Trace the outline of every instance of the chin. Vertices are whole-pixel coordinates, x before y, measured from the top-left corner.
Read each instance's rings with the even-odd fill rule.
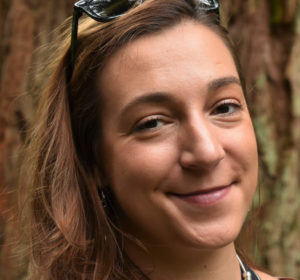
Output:
[[[210,250],[222,248],[234,242],[237,238],[241,230],[242,224],[235,224],[235,226],[231,223],[227,225],[218,224],[214,226],[210,227],[203,228],[203,226],[198,229],[194,229],[190,232],[191,236],[186,236],[185,242],[189,243],[192,247],[199,249]]]

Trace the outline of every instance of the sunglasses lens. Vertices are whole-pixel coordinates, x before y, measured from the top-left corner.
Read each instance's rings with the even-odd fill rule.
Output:
[[[103,16],[105,16],[109,18],[116,17],[123,14],[127,11],[134,5],[135,1],[121,0],[114,0],[116,1],[111,1],[111,3],[105,7],[101,8],[103,13]]]
[[[108,21],[117,17],[125,13],[132,7],[137,4],[138,6],[146,0],[80,0],[75,3],[75,7],[84,12],[88,15],[94,19],[98,21]],[[218,0],[195,0],[199,9],[210,11],[218,10],[219,6]]]
[[[218,9],[219,5],[217,0],[199,0],[197,1],[200,8],[206,10],[213,10]]]
[[[87,14],[94,19],[98,21],[107,21],[119,16],[123,14],[131,8],[138,1],[130,0],[81,0],[83,1],[78,1],[75,5],[82,10]]]

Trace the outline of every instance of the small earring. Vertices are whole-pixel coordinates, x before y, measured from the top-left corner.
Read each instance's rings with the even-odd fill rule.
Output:
[[[107,200],[105,194],[104,195],[104,191],[101,187],[100,190],[100,198],[104,209],[107,208]]]

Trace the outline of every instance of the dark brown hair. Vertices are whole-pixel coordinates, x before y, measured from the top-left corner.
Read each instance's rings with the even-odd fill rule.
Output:
[[[142,272],[132,263],[122,250],[122,240],[129,237],[124,236],[119,229],[116,211],[117,204],[109,191],[105,191],[106,207],[102,204],[103,188],[101,180],[103,163],[101,157],[101,129],[100,124],[101,92],[97,89],[96,82],[100,71],[105,71],[105,61],[119,49],[137,38],[158,32],[175,25],[186,19],[195,21],[208,27],[219,36],[228,47],[234,58],[239,72],[239,66],[229,38],[226,29],[220,26],[216,16],[195,11],[193,0],[149,0],[140,6],[131,10],[116,20],[106,23],[99,23],[87,18],[82,20],[79,32],[76,63],[71,81],[67,83],[67,74],[70,62],[69,35],[62,40],[59,49],[51,63],[54,67],[53,72],[44,90],[26,147],[26,154],[21,183],[21,194],[27,193],[31,200],[27,200],[30,216],[30,246],[31,260],[30,270],[32,279],[139,279],[143,278]]]

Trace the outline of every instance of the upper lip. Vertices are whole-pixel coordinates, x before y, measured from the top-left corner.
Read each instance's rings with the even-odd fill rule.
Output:
[[[169,195],[182,196],[191,196],[196,195],[203,194],[215,191],[220,190],[227,187],[231,186],[234,183],[232,183],[225,185],[221,185],[214,187],[200,189],[195,191],[182,193],[180,192],[168,192]]]

